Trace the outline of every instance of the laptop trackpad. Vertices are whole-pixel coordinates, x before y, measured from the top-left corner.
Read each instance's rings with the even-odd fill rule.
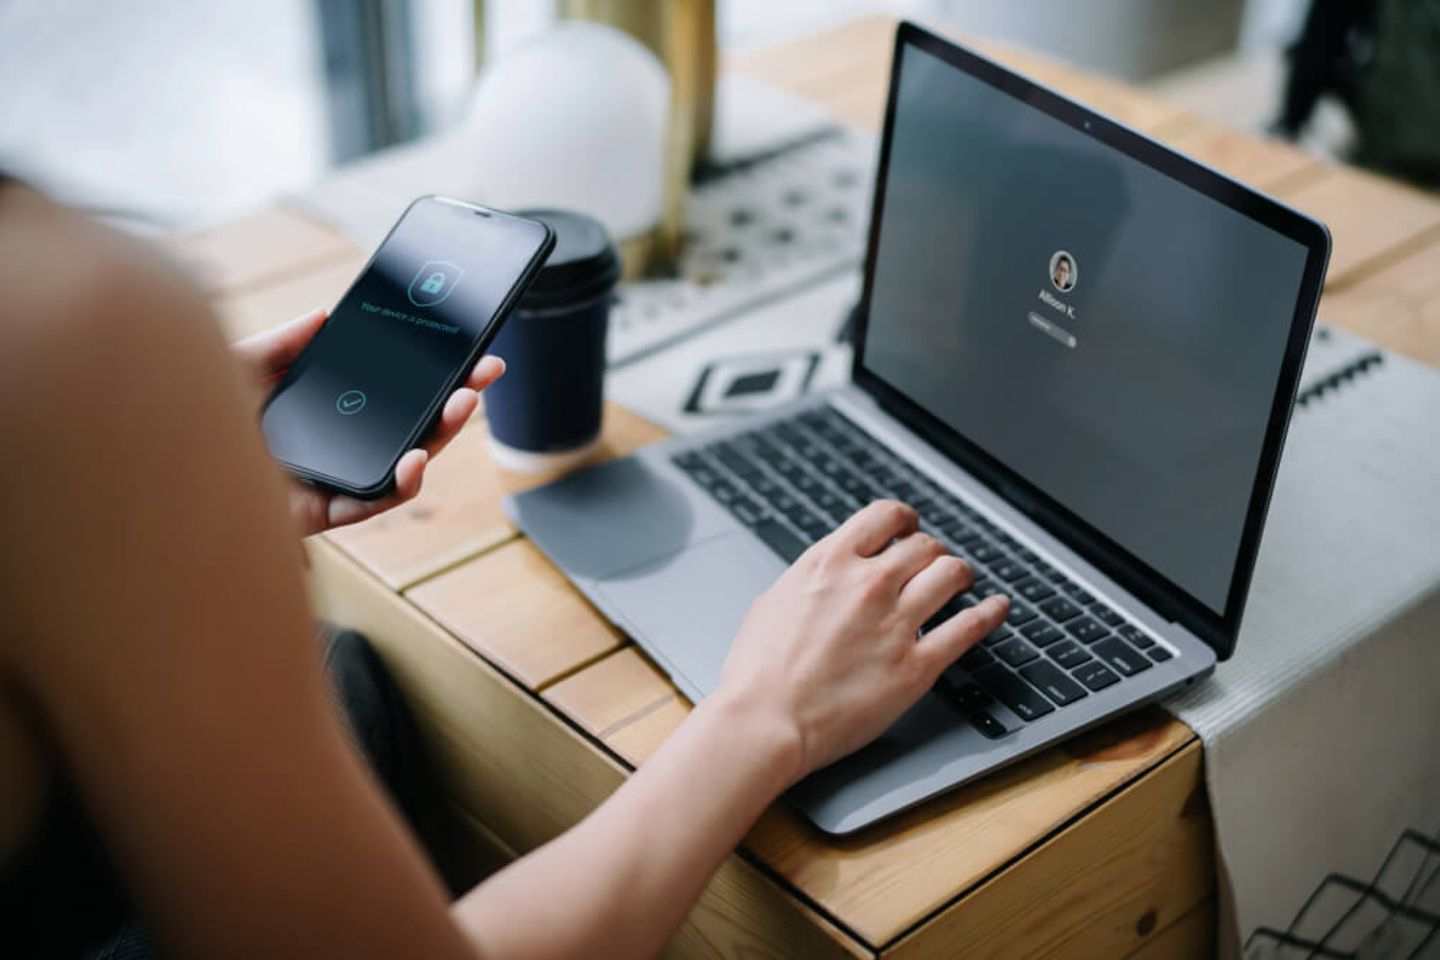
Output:
[[[710,694],[718,685],[727,652],[751,602],[773,584],[786,565],[748,531],[739,531],[706,539],[676,553],[601,580],[597,588],[613,604],[636,633],[634,639],[663,665],[683,692],[695,699]]]
[[[568,576],[586,578],[604,577],[674,551],[707,532],[705,527],[733,528],[733,521],[719,508],[698,511],[683,486],[663,476],[637,457],[627,457],[573,474],[554,483],[514,495],[506,503],[512,517]]]

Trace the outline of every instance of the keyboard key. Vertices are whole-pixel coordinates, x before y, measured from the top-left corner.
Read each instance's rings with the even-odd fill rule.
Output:
[[[1018,627],[1036,618],[1036,613],[1025,605],[1017,601],[1012,600],[1010,609],[1005,622],[1013,627]]]
[[[1073,676],[1092,691],[1099,691],[1119,681],[1119,676],[1097,661],[1090,661],[1073,670]]]
[[[795,425],[781,421],[770,428],[774,434],[789,445],[794,446],[805,441],[804,435]]]
[[[960,666],[972,673],[996,662],[995,657],[985,649],[978,647],[974,647],[959,659]]]
[[[776,497],[783,495],[789,497],[785,492],[785,488],[776,481],[768,476],[763,476],[752,481],[751,486],[753,490],[763,498],[774,504]]]
[[[1109,630],[1097,621],[1087,616],[1072,621],[1066,624],[1066,630],[1072,635],[1086,644],[1093,644],[1102,639],[1111,635]]]
[[[1165,648],[1154,644],[1147,652],[1151,659],[1157,662],[1164,662],[1173,658],[1173,654]]]
[[[829,489],[814,475],[802,471],[790,480],[803,493],[813,498],[822,493],[829,493]]]
[[[983,643],[987,646],[992,647],[1010,638],[1014,633],[1009,627],[1002,624],[984,638]]]
[[[1017,594],[1033,603],[1038,603],[1054,595],[1054,591],[1042,581],[1031,576],[1014,584],[1012,588]],[[1041,609],[1045,609],[1042,604]]]
[[[939,525],[941,531],[945,536],[956,539],[967,534],[970,529],[963,521],[952,517]]]
[[[756,456],[768,463],[778,462],[785,459],[783,452],[773,443],[762,434],[751,434],[752,448]]]
[[[963,595],[957,595],[949,600],[941,610],[947,618],[961,612],[967,606]]]
[[[863,503],[867,503],[876,498],[875,493],[869,484],[855,474],[847,473],[839,478],[838,485],[844,492]]]
[[[1038,619],[1028,624],[1021,630],[1022,634],[1037,646],[1044,647],[1064,638],[1064,633],[1052,624]]]
[[[998,577],[1008,582],[1013,582],[1021,580],[1029,576],[1028,569],[1012,560],[1003,560],[991,565],[992,572]]]
[[[773,468],[786,480],[798,486],[802,479],[808,479],[808,475],[802,467],[795,460],[785,459],[773,464]]]
[[[976,683],[969,681],[965,681],[952,686],[952,701],[964,711],[969,712],[983,709],[991,706],[994,702],[993,698]]]
[[[1040,605],[1041,611],[1056,621],[1062,623],[1080,614],[1081,609],[1063,596],[1055,596],[1054,598]]]
[[[805,530],[810,524],[820,522],[818,515],[789,496],[776,499],[776,506],[780,508],[786,518],[797,527]]]
[[[1093,653],[1113,669],[1126,676],[1132,676],[1152,667],[1151,661],[1131,647],[1118,637],[1112,635],[1092,646]]]
[[[812,514],[811,514],[802,522],[797,524],[805,535],[813,542],[825,536],[835,528],[835,524],[829,522]]]
[[[1155,641],[1134,625],[1127,623],[1118,628],[1118,633],[1133,645],[1143,649],[1153,645]]]
[[[761,521],[752,528],[757,535],[788,564],[793,562],[806,550],[807,544],[793,534],[790,530],[774,519],[767,519]]]
[[[1059,664],[1066,669],[1071,669],[1091,659],[1090,653],[1075,641],[1070,638],[1046,648],[1046,653]]]
[[[1065,591],[1074,599],[1078,602],[1084,604],[1089,604],[1095,602],[1096,598],[1077,583],[1070,581],[1064,587]]]
[[[1006,734],[1007,730],[1003,723],[996,719],[989,713],[982,710],[970,714],[968,718],[978,731],[988,738],[993,739],[998,739]]]
[[[763,472],[760,467],[729,444],[721,444],[716,448],[715,453],[717,460],[747,483],[751,483],[756,477],[763,476]]]
[[[970,555],[977,561],[986,564],[990,564],[1003,557],[1003,553],[998,547],[982,540],[969,550]]]
[[[1123,617],[1110,608],[1101,603],[1097,603],[1090,607],[1090,613],[1104,624],[1112,628],[1119,627],[1125,622]]]
[[[1017,552],[1020,559],[1032,565],[1039,563],[1041,559],[1037,554],[1027,548],[1023,548]]]
[[[1086,691],[1067,674],[1052,663],[1042,660],[1020,669],[1021,676],[1038,689],[1058,706],[1065,706],[1087,696]]]
[[[972,550],[986,543],[984,536],[980,533],[976,532],[972,530],[971,532],[953,537],[953,538],[959,545],[967,550]]]
[[[994,647],[994,654],[1012,667],[1018,667],[1039,657],[1038,652],[1021,637],[1013,637]]]
[[[1017,716],[1026,721],[1032,721],[1052,712],[1054,708],[1051,703],[1020,677],[1001,667],[995,666],[986,669],[975,676],[976,680]]]
[[[922,519],[926,522],[936,526],[948,522],[951,518],[950,513],[937,503],[931,502],[917,508]]]
[[[709,491],[714,499],[723,504],[728,504],[734,500],[738,495],[738,491],[736,487],[729,482],[723,479],[717,479],[710,487]]]
[[[744,524],[748,526],[756,523],[765,516],[765,512],[759,503],[748,497],[740,497],[730,505],[732,514]]]
[[[917,488],[912,484],[902,479],[891,487],[891,492],[895,498],[908,503],[914,498],[918,492]]]

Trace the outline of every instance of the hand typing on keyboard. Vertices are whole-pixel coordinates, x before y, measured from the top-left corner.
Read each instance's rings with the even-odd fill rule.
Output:
[[[893,500],[868,505],[808,549],[752,607],[741,628],[728,659],[718,697],[730,699],[792,732],[800,744],[798,777],[849,754],[879,735],[934,685],[941,672],[1003,622],[1010,608],[1006,597],[993,596],[918,633],[954,597],[972,586],[973,574],[967,562],[948,553],[936,538],[919,531],[916,511]]]

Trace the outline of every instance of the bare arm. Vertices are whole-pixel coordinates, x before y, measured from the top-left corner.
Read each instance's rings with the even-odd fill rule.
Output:
[[[19,189],[0,189],[0,288],[5,298],[5,327],[0,333],[0,432],[7,466],[0,473],[0,611],[4,669],[37,705],[48,739],[60,752],[163,952],[176,957],[475,956],[450,916],[443,891],[346,741],[325,692],[281,476],[267,460],[245,389],[206,309],[193,293],[120,239]],[[67,281],[48,268],[65,261]]]
[[[0,475],[0,619],[0,669],[32,698],[165,953],[175,956],[472,956],[477,952],[514,957],[652,956],[680,923],[714,869],[767,804],[800,775],[862,746],[926,691],[941,670],[1004,617],[1003,600],[969,610],[916,642],[918,625],[970,581],[967,567],[915,530],[915,514],[894,504],[872,505],[808,553],[753,608],[731,654],[724,683],[644,767],[579,827],[470,892],[450,914],[440,886],[349,747],[324,691],[285,503],[285,482],[264,454],[248,395],[195,294],[111,235],[22,191],[0,188],[0,282],[7,323],[0,331],[0,435],[9,462]],[[45,268],[62,256],[80,282],[60,283]]]
[[[728,660],[720,691],[699,706],[655,755],[595,813],[567,834],[497,875],[457,904],[457,914],[475,939],[499,956],[580,957],[603,941],[607,958],[642,957],[655,955],[692,906],[710,876],[768,804],[803,774],[848,754],[878,735],[933,685],[942,670],[1003,620],[1009,605],[998,597],[960,614],[916,642],[918,627],[973,579],[968,567],[928,536],[917,534],[915,513],[895,503],[875,503],[858,513],[836,532],[809,550],[751,610]]]

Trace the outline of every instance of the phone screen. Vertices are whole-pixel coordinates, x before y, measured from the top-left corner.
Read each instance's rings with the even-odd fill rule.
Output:
[[[468,369],[553,246],[548,228],[537,222],[440,198],[422,198],[411,205],[274,392],[262,416],[262,429],[274,457],[301,476],[349,493],[376,496],[391,484],[394,464],[418,439]]]

